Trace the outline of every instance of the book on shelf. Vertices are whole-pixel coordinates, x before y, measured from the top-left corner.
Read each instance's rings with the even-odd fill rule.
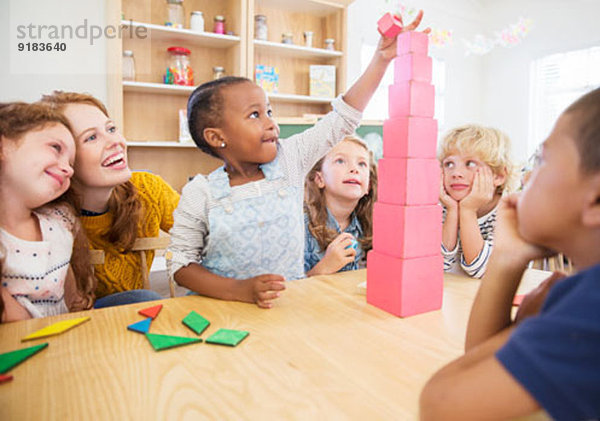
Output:
[[[310,85],[310,96],[314,97],[329,98],[335,98],[336,82],[336,67],[332,65],[310,65],[309,69]]]

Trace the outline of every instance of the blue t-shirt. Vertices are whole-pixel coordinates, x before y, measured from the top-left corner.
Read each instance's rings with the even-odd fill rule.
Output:
[[[507,344],[496,353],[496,357],[518,382],[522,384],[534,398],[555,420],[588,420],[600,418],[600,264],[559,282],[551,289],[539,315],[525,320],[511,335]]]
[[[325,255],[325,250],[321,250],[318,242],[310,232],[308,228],[309,221],[306,212],[304,216],[305,226],[305,239],[304,262],[304,269],[306,273],[313,268]],[[353,245],[357,252],[354,261],[349,263],[339,270],[341,271],[355,270],[360,268],[360,264],[363,259],[364,254],[360,242],[356,241]],[[352,234],[356,240],[363,237],[363,232],[361,224],[353,212],[349,226],[343,231]],[[327,226],[335,230],[341,234],[342,232],[338,223],[328,210],[328,217]]]

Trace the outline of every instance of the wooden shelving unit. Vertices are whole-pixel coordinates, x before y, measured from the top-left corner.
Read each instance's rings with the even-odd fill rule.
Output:
[[[336,66],[337,94],[344,91],[346,83],[346,9],[351,0],[185,0],[183,4],[186,18],[185,27],[189,27],[189,16],[192,11],[199,10],[204,14],[206,33],[164,26],[166,11],[166,0],[108,0],[107,5],[108,24],[123,27],[123,38],[108,41],[108,105],[110,111],[128,141],[131,168],[149,170],[161,175],[178,190],[196,173],[207,173],[223,163],[219,160],[203,153],[192,144],[178,142],[179,124],[178,110],[186,108],[187,100],[194,87],[163,84],[163,78],[168,58],[167,47],[182,46],[191,50],[190,60],[196,86],[211,79],[213,66],[223,66],[228,75],[244,76],[254,80],[255,64],[278,66],[280,73],[279,92],[269,94],[278,122],[313,125],[314,120],[301,118],[304,114],[317,115],[329,112],[331,99],[309,96],[309,64],[328,64]],[[136,81],[123,81],[120,74],[123,50],[133,50],[136,67]],[[254,40],[254,14],[266,14],[269,36],[267,41]],[[218,14],[226,17],[226,31],[233,31],[233,35],[212,34],[213,18]],[[305,30],[314,31],[313,47],[304,47],[302,35]],[[293,32],[295,44],[289,45],[280,43],[282,32]],[[325,38],[335,38],[335,51],[323,49]],[[128,36],[137,32],[145,37]]]

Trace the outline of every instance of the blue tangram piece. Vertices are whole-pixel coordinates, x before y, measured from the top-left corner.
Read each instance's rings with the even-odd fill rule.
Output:
[[[143,320],[127,326],[127,329],[133,331],[146,334],[149,330],[152,319],[153,318],[148,318]]]

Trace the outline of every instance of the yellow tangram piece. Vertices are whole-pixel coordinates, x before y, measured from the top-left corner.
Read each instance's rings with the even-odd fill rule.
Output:
[[[88,317],[84,317],[66,320],[60,321],[43,328],[35,332],[30,334],[22,339],[22,341],[26,341],[41,338],[50,336],[62,333],[90,319],[89,315]]]

